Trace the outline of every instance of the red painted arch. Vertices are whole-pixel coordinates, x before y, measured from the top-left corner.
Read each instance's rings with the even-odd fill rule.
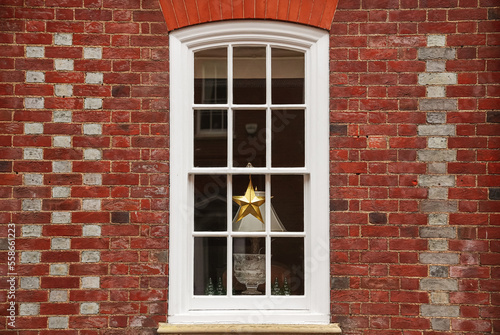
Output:
[[[284,21],[303,24],[329,30],[333,19],[338,0],[159,0],[167,25],[169,31],[201,23],[235,19],[263,19]]]

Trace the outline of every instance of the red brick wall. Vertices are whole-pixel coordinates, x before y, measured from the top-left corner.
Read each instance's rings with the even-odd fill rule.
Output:
[[[332,322],[339,322],[347,334],[423,334],[498,333],[500,328],[500,245],[499,108],[499,10],[494,0],[340,0],[331,29],[331,140]],[[168,268],[168,34],[158,0],[0,0],[0,259],[0,334],[8,331],[9,302],[16,300],[16,328],[19,334],[153,334],[159,322],[166,320]],[[9,227],[15,230],[16,267],[8,269]],[[10,272],[16,272],[15,299],[9,297]]]

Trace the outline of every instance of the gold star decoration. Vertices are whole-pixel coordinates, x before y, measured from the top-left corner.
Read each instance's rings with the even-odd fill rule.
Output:
[[[259,208],[265,201],[265,197],[256,196],[253,186],[252,181],[250,176],[250,180],[246,191],[244,196],[233,196],[233,201],[237,203],[240,207],[239,213],[237,218],[235,222],[239,221],[249,214],[255,217],[263,223],[264,223],[261,212]]]

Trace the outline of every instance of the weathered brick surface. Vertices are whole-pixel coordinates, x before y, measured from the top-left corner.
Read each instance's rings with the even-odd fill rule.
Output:
[[[331,284],[332,322],[340,322],[345,334],[417,334],[500,333],[499,294],[500,182],[499,143],[500,125],[499,24],[500,12],[495,1],[418,0],[339,0],[331,26],[328,18],[335,10],[335,1],[302,1],[303,9],[293,1],[232,1],[233,7],[210,0],[161,1],[165,12],[160,10],[160,0],[13,0],[0,3],[0,258],[6,260],[7,223],[17,224],[17,334],[153,334],[158,323],[166,320],[168,288],[168,142],[168,30],[192,24],[234,18],[258,18],[288,20],[330,29]],[[5,277],[1,277],[0,306],[6,306]],[[3,309],[0,318],[0,335],[8,330]],[[3,261],[0,275],[8,274]]]

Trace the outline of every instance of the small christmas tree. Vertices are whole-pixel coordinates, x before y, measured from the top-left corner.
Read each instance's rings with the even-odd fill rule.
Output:
[[[283,293],[280,287],[279,286],[278,278],[276,276],[275,281],[272,290],[272,295],[283,295]]]
[[[214,287],[212,281],[211,277],[210,279],[209,277],[209,281],[206,287],[205,291],[205,295],[214,295],[215,293]]]
[[[226,292],[224,287],[223,286],[222,279],[220,276],[218,279],[216,290],[216,295],[226,295]]]
[[[290,289],[288,285],[287,279],[285,276],[283,287],[283,291],[284,295],[290,295],[291,293]]]

